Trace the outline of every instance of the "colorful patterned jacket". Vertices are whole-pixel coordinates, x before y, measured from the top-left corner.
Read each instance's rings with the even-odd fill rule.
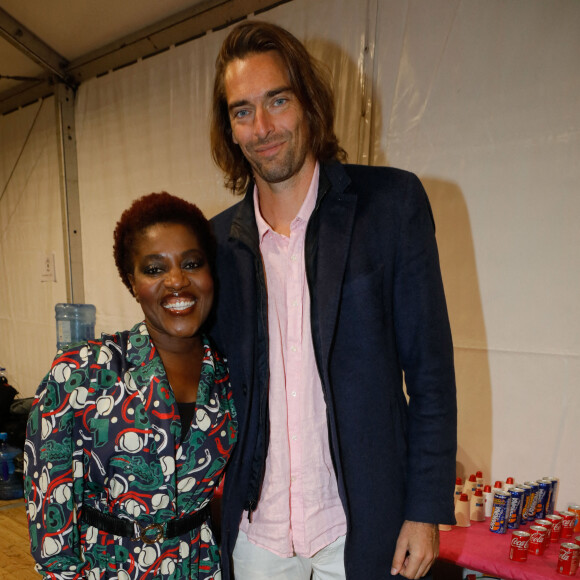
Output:
[[[103,512],[138,522],[142,527],[189,515],[209,502],[219,481],[237,436],[237,425],[226,363],[204,336],[204,356],[194,420],[184,440],[180,441],[180,419],[176,403],[161,360],[143,322],[130,330],[80,344],[58,352],[51,369],[39,387],[29,418],[25,451],[25,491],[32,553],[37,562],[37,570],[47,577],[64,580],[80,578],[113,578],[121,580],[154,578],[175,579],[212,579],[220,577],[219,551],[210,528],[206,523],[182,536],[150,544],[102,532],[81,521],[82,505],[89,505]]]

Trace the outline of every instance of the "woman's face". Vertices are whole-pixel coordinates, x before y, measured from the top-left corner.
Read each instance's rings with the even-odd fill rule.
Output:
[[[176,338],[188,338],[196,336],[209,314],[213,303],[214,287],[212,274],[206,255],[192,230],[184,225],[171,223],[159,223],[148,227],[136,238],[133,250],[133,272],[129,277],[133,293],[142,308],[150,335],[158,347]]]

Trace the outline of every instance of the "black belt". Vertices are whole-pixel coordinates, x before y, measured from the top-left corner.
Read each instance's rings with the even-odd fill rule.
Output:
[[[145,543],[150,544],[167,539],[180,536],[202,525],[210,516],[209,503],[200,510],[188,516],[182,518],[169,520],[164,523],[156,523],[144,526],[135,521],[126,520],[107,513],[102,512],[90,506],[83,505],[82,509],[81,520],[100,530],[111,534],[130,538],[135,541],[139,539]]]

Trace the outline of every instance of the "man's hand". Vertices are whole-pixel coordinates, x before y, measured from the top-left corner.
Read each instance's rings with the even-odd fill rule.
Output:
[[[406,520],[403,524],[397,542],[391,570],[392,575],[399,574],[406,578],[413,579],[419,579],[427,573],[437,557],[439,552],[439,533],[437,524],[417,522]]]

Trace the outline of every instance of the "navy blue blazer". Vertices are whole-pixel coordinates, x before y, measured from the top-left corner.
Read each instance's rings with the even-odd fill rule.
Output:
[[[308,224],[305,247],[306,270],[311,300],[311,321],[314,349],[325,396],[331,448],[341,498],[347,518],[345,561],[347,578],[389,578],[397,535],[404,520],[453,524],[454,518],[453,498],[456,448],[456,399],[452,342],[438,258],[433,219],[427,196],[416,175],[396,169],[330,163],[322,164],[317,204]],[[243,510],[252,510],[258,502],[268,444],[268,366],[267,297],[253,206],[251,183],[244,199],[211,220],[218,242],[216,311],[212,334],[228,359],[239,421],[239,439],[227,472],[223,499],[222,550],[224,580],[231,578],[230,560]]]

